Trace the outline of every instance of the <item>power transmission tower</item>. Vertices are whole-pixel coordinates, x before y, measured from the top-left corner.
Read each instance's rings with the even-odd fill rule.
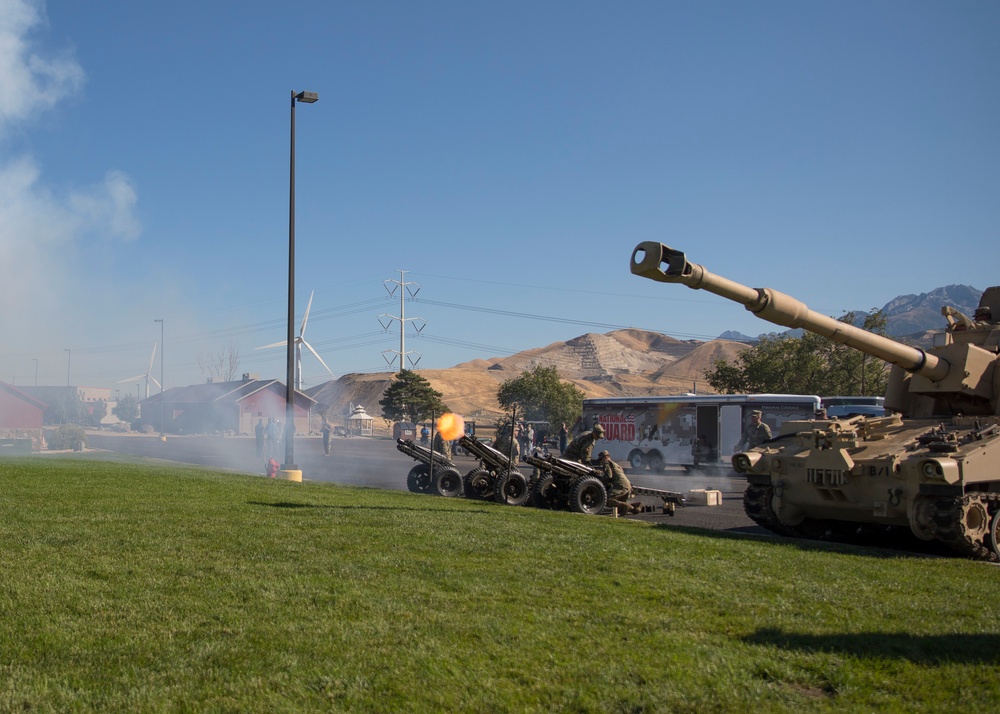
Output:
[[[405,317],[405,298],[407,293],[412,301],[420,290],[419,283],[404,281],[405,271],[399,270],[400,280],[386,280],[382,282],[391,297],[399,290],[400,308],[400,316],[395,316],[384,313],[380,315],[378,319],[384,330],[388,331],[393,321],[398,321],[400,326],[400,345],[399,350],[383,350],[383,357],[391,367],[395,363],[397,355],[399,360],[399,372],[406,368],[404,359],[409,361],[412,367],[416,367],[422,355],[417,352],[406,352],[405,347],[405,327],[407,322],[421,321],[419,327],[414,323],[415,330],[418,335],[426,325],[422,318],[416,317]],[[417,359],[413,360],[409,354],[417,354]],[[387,352],[394,355],[391,359],[387,357]],[[415,290],[409,286],[416,286]],[[390,283],[393,287],[390,290]]]

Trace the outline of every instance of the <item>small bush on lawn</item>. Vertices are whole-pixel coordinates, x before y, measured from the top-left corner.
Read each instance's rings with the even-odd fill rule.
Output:
[[[84,429],[80,426],[75,424],[67,424],[59,427],[48,439],[48,445],[49,449],[53,450],[76,449],[78,444],[82,447],[86,442],[86,437]]]

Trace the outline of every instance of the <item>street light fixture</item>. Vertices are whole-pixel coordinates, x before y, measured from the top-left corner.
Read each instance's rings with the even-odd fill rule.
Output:
[[[297,92],[291,90],[290,140],[290,178],[289,225],[288,293],[286,389],[285,454],[285,460],[282,466],[283,476],[290,480],[301,481],[301,472],[294,463],[294,391],[296,362],[295,358],[294,309],[294,289],[295,245],[294,241],[295,219],[295,111],[297,102],[313,104],[318,100],[318,93],[305,91]]]
[[[160,343],[161,361],[160,399],[161,409],[160,435],[162,439],[165,435],[165,419],[164,396],[164,319],[154,319],[154,323],[160,323],[161,327],[161,339]]]

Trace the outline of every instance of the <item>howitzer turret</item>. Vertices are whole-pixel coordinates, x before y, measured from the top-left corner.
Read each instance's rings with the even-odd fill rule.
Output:
[[[785,327],[805,329],[893,364],[884,406],[900,414],[880,419],[819,420],[783,423],[782,434],[761,446],[733,456],[733,467],[749,479],[744,499],[745,511],[758,523],[778,533],[801,537],[841,539],[875,525],[879,530],[905,525],[921,540],[939,540],[972,557],[1000,562],[1000,431],[992,425],[1000,421],[1000,323],[1000,286],[987,288],[972,319],[945,305],[941,310],[948,324],[929,350],[908,346],[812,311],[799,300],[769,288],[751,288],[716,275],[686,259],[684,253],[655,242],[642,242],[633,250],[630,272],[650,279],[702,289],[741,304],[762,319]]]

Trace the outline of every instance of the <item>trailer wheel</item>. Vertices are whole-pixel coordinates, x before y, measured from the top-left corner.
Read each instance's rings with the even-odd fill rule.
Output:
[[[416,493],[426,493],[430,487],[429,467],[425,464],[418,464],[410,470],[407,476],[407,486],[410,491]]]
[[[643,453],[637,449],[629,454],[627,461],[631,469],[636,471],[644,469],[645,465],[645,457]]]
[[[464,490],[465,497],[471,499],[486,500],[492,498],[494,493],[494,480],[489,470],[484,468],[477,468],[467,473],[463,480]]]
[[[607,499],[607,492],[600,480],[594,477],[585,477],[577,479],[573,484],[570,493],[570,507],[574,512],[592,515],[600,514],[604,509]]]
[[[532,495],[532,505],[538,508],[550,510],[554,510],[558,509],[563,505],[559,496],[559,489],[552,474],[545,474],[539,478],[535,485]]]
[[[435,469],[434,476],[434,492],[438,495],[444,497],[455,497],[461,495],[463,490],[463,483],[461,475],[457,469],[449,467]]]
[[[514,506],[520,506],[526,503],[530,495],[527,479],[517,470],[502,472],[497,478],[495,488],[494,499],[499,503]]]
[[[662,473],[665,469],[665,464],[661,455],[657,452],[653,452],[648,455],[647,461],[651,471],[658,473]]]

